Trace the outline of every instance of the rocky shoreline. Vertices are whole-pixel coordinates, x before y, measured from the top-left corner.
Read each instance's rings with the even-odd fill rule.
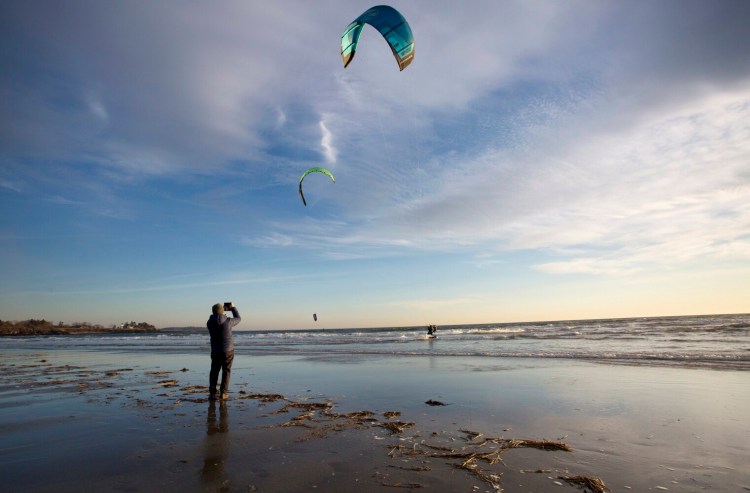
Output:
[[[61,322],[56,325],[51,322],[44,320],[37,320],[31,319],[26,321],[14,322],[4,321],[0,320],[0,336],[56,335],[78,335],[104,333],[104,334],[131,333],[140,333],[159,332],[157,328],[150,324],[143,322],[138,323],[132,322],[108,328],[98,325],[86,323],[64,324]]]

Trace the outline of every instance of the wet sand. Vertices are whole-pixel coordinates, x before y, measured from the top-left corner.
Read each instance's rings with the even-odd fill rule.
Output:
[[[0,490],[34,492],[124,491],[243,492],[348,491],[373,492],[408,490],[451,491],[585,491],[596,490],[598,479],[611,491],[750,491],[750,372],[608,365],[567,361],[440,357],[330,357],[252,356],[236,354],[229,402],[207,401],[208,355],[0,350]]]

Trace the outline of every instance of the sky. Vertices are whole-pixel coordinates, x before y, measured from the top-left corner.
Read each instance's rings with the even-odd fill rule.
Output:
[[[213,303],[234,300],[243,318],[240,329],[276,329],[402,326],[750,312],[750,11],[745,0],[495,1],[403,0],[391,3],[408,20],[415,37],[415,60],[401,73],[384,38],[366,25],[353,62],[345,69],[340,58],[340,37],[346,25],[374,4],[357,0],[191,1],[5,0],[0,11],[0,319],[111,324],[142,320],[160,327],[204,325]],[[301,173],[313,165],[330,169],[336,182],[317,172],[304,179],[306,207],[296,191]]]

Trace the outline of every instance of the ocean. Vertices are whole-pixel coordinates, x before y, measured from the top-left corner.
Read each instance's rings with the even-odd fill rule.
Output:
[[[433,357],[469,356],[493,358],[524,358],[580,360],[637,365],[658,365],[740,370],[750,370],[750,314],[716,315],[485,324],[446,325],[438,327],[436,340],[428,338],[426,327],[392,327],[357,329],[277,330],[241,330],[241,325],[234,332],[236,352],[244,354],[288,355],[350,355],[429,356]],[[150,351],[200,354],[209,352],[209,342],[205,327],[185,329],[164,329],[157,333],[139,334],[108,334],[5,338],[3,343],[6,348],[50,350],[56,349],[101,350],[124,352]]]

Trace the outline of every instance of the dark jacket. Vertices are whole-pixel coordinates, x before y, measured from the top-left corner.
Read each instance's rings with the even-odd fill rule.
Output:
[[[236,306],[232,310],[233,318],[228,317],[224,314],[212,314],[207,321],[207,327],[210,335],[211,345],[211,352],[223,352],[225,353],[232,352],[234,349],[232,334],[232,328],[242,320]]]

